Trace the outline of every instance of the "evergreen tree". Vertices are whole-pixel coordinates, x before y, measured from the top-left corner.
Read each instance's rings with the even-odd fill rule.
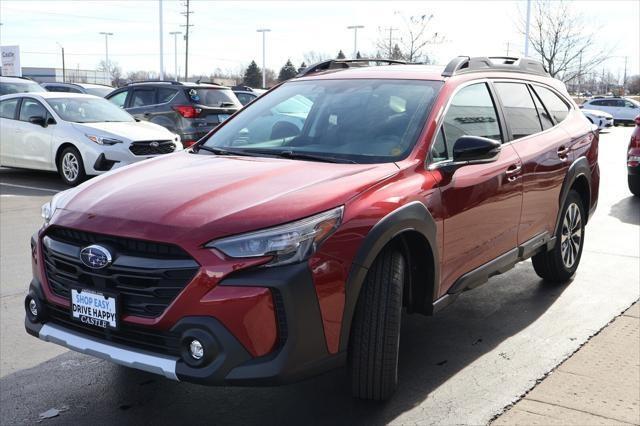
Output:
[[[342,50],[340,50],[337,56],[337,59],[345,59],[346,57]]]
[[[262,77],[260,69],[255,62],[256,61],[251,61],[245,72],[243,79],[243,85],[251,87],[258,88],[262,86]]]
[[[359,51],[357,51],[356,58],[357,59],[362,59],[362,57]]]
[[[397,60],[401,60],[405,57],[404,56],[398,45],[399,44],[395,44],[392,51],[391,58],[388,59]]]
[[[306,67],[307,69],[307,64],[303,61],[298,69],[298,72],[302,72]]]
[[[296,69],[289,59],[288,59],[286,63],[281,69],[278,76],[278,81],[281,82],[285,81],[294,77],[295,77],[298,71]]]

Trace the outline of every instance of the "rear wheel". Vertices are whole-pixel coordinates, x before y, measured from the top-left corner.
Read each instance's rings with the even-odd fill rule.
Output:
[[[634,196],[639,197],[640,197],[640,175],[628,175],[628,186],[630,191]]]
[[[353,395],[358,398],[374,400],[384,400],[390,397],[396,389],[398,378],[398,360],[404,273],[404,259],[400,252],[391,247],[387,247],[378,256],[369,270],[358,300],[351,330],[349,353],[349,366]]]
[[[576,191],[571,190],[561,212],[561,222],[559,228],[556,232],[556,242],[552,250],[540,253],[531,258],[536,273],[542,278],[547,281],[561,283],[568,281],[573,275],[577,269],[583,248],[586,216],[581,198]]]
[[[70,147],[65,148],[61,154],[58,161],[58,171],[63,181],[68,185],[75,186],[85,180],[86,176],[82,158],[78,150],[74,147],[68,146]]]

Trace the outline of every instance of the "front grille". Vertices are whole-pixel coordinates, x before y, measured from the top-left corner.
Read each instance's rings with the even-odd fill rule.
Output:
[[[132,142],[129,148],[131,152],[135,155],[153,155],[166,154],[174,152],[176,147],[174,143],[170,140],[166,140],[162,141],[142,141]]]
[[[78,231],[65,228],[51,228],[43,239],[43,254],[47,280],[53,292],[57,295],[66,299],[70,299],[70,287],[75,286],[118,294],[120,301],[120,312],[125,315],[131,315],[154,318],[160,315],[197,273],[199,266],[189,255],[177,246]],[[84,265],[80,259],[80,249],[93,244],[100,244],[111,252],[113,260],[112,264],[102,269],[93,269]]]
[[[127,325],[121,323],[118,330],[110,330],[86,326],[71,319],[71,315],[69,310],[52,304],[47,304],[48,319],[52,323],[60,325],[72,331],[91,337],[102,339],[132,347],[163,354],[180,356],[180,348],[179,335],[173,333],[135,326]]]

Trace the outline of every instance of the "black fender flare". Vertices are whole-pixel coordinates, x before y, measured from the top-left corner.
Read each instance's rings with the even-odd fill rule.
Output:
[[[345,299],[340,336],[340,351],[347,350],[352,320],[361,288],[369,268],[387,243],[400,234],[407,231],[415,231],[421,234],[427,241],[431,247],[434,258],[434,292],[436,291],[439,280],[438,261],[437,230],[436,223],[426,206],[418,201],[414,201],[400,207],[385,216],[373,226],[362,242],[354,258],[345,287]],[[428,300],[429,306],[434,300]],[[434,295],[428,295],[433,299]]]
[[[561,222],[562,208],[568,196],[570,189],[578,178],[584,176],[587,180],[589,192],[589,204],[592,196],[591,191],[591,170],[587,157],[581,156],[574,161],[570,166],[565,176],[561,189],[559,199],[559,208],[556,222],[555,231],[556,235]],[[586,212],[588,217],[590,206],[587,206]],[[585,221],[589,219],[586,217]]]

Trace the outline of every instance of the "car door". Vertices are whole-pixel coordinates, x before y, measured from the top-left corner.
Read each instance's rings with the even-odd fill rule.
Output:
[[[157,92],[155,88],[151,87],[136,87],[133,88],[129,97],[126,109],[128,112],[136,118],[143,120],[149,120],[153,114],[153,106],[157,104]]]
[[[619,101],[623,104],[620,108],[621,114],[621,118],[626,121],[627,120],[634,120],[636,116],[640,115],[640,107],[629,100],[624,99]]]
[[[504,142],[495,161],[483,164],[457,166],[452,163],[452,150],[456,140],[463,135],[480,136],[503,142],[507,141],[502,118],[494,102],[494,96],[487,82],[477,82],[459,89],[453,96],[444,115],[441,126],[431,150],[429,167],[438,182],[444,210],[440,295],[445,293],[459,277],[509,252],[513,253],[516,247],[522,200],[522,181],[519,175],[520,160],[512,145]]]
[[[15,139],[13,147],[16,150],[15,157],[16,166],[35,169],[51,170],[53,162],[52,155],[52,145],[53,135],[56,128],[49,112],[43,104],[34,98],[24,97],[20,105],[19,118],[15,124]],[[32,117],[41,117],[50,122],[46,127],[29,122]]]
[[[522,213],[518,233],[518,244],[521,245],[535,238],[542,236],[546,239],[554,235],[555,225],[559,207],[560,190],[570,164],[572,143],[570,135],[559,124],[568,116],[569,106],[552,90],[544,86],[512,82],[496,82],[495,86],[502,105],[514,147],[522,161],[522,174],[523,192]]]
[[[612,116],[616,117],[615,111],[615,107],[612,105],[610,105],[608,100],[601,99],[599,100],[594,100],[590,102],[588,108],[591,109],[605,112],[612,115]]]
[[[0,165],[7,166],[15,166],[17,150],[14,146],[16,142],[15,126],[18,116],[20,97],[15,97],[13,98],[5,99],[0,101]]]

